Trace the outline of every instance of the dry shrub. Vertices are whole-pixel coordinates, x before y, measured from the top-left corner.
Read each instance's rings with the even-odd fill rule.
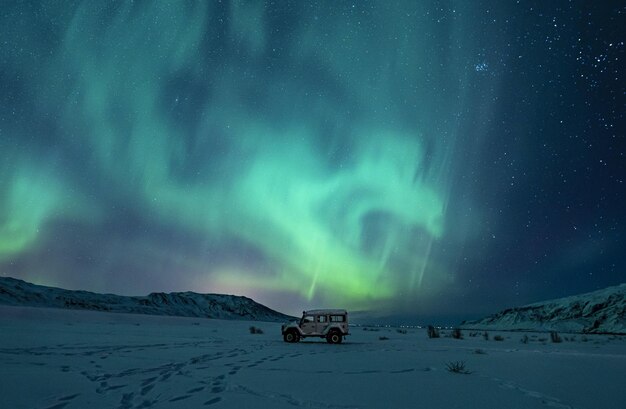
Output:
[[[449,362],[447,365],[446,363],[446,368],[449,372],[457,374],[470,374],[471,372],[466,369],[464,361],[457,361],[453,362]]]

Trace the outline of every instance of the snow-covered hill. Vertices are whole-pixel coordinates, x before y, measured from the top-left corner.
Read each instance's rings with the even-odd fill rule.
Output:
[[[607,288],[589,293],[536,303],[520,307],[511,308],[477,321],[464,322],[461,327],[475,329],[512,330],[532,330],[543,331],[550,330],[587,333],[607,333],[626,334],[626,283],[621,285]]]
[[[122,296],[110,294],[102,294],[83,291],[75,291],[37,285],[9,277],[0,277],[0,304],[15,306],[23,306],[76,309],[112,312],[191,317],[198,317],[237,320],[249,320],[279,322],[289,320],[293,318],[266,307],[246,297],[240,296],[217,294],[202,294],[191,292],[167,293],[152,293],[147,296]]]

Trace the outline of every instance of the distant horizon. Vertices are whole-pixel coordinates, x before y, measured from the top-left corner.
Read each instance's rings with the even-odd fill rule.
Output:
[[[348,311],[350,315],[352,324],[359,325],[402,326],[409,326],[413,327],[430,325],[445,326],[453,326],[460,323],[463,320],[455,320],[454,316],[436,320],[425,318],[421,319],[414,317],[380,316],[375,316],[376,311]],[[151,294],[162,293],[170,294],[173,293],[186,293],[188,292],[200,294],[213,294],[235,296],[241,296],[249,298],[256,302],[280,313],[296,317],[300,317],[303,310],[296,313],[290,313],[272,308],[272,306],[257,300],[244,294],[228,294],[211,292],[209,293],[201,293],[193,290],[173,291],[153,291],[142,294],[122,294],[107,292],[98,292],[81,288],[71,288],[52,286],[37,283],[10,276],[1,276],[0,278],[6,278],[13,279],[39,286],[64,290],[73,291],[83,291],[96,294],[107,294],[128,297],[145,297]]]
[[[504,306],[497,310],[492,311],[479,315],[471,315],[453,314],[446,316],[433,316],[405,315],[391,314],[387,315],[383,314],[379,311],[352,311],[348,310],[350,315],[352,324],[365,326],[370,325],[399,327],[403,326],[412,327],[425,327],[428,325],[432,325],[451,328],[467,321],[477,320],[497,313],[505,309],[519,307],[532,303],[525,303],[527,304]],[[134,294],[130,295],[107,292],[103,293],[85,289],[76,289],[52,286],[32,282],[18,278],[7,276],[0,276],[0,278],[6,278],[13,279],[39,286],[71,291],[83,291],[98,294],[107,294],[126,297],[145,297],[151,294],[162,293],[170,294],[175,293],[186,293],[209,294],[224,295],[242,297],[248,298],[279,313],[296,317],[301,316],[302,311],[307,310],[312,308],[306,308],[296,312],[283,311],[272,307],[271,304],[265,303],[245,294],[229,294],[212,292],[204,293],[191,290],[175,291],[153,291],[143,294]],[[320,308],[338,308],[343,306],[317,306]],[[552,299],[538,300],[535,302],[551,301]],[[576,294],[570,294],[566,296],[574,296],[586,293],[578,293]],[[625,283],[614,286],[605,287],[605,288],[616,287]]]

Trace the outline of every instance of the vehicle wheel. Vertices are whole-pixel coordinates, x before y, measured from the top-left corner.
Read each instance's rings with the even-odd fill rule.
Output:
[[[284,341],[290,343],[294,343],[299,341],[299,336],[296,331],[289,331],[284,334]]]
[[[342,342],[342,335],[337,331],[331,331],[327,336],[327,342],[335,344],[338,344]]]

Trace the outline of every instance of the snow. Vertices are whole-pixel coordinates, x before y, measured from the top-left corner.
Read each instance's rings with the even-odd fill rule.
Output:
[[[546,331],[552,330],[579,333],[601,333],[626,334],[626,283],[621,285],[607,288],[590,293],[526,305],[521,307],[511,308],[480,320],[464,323],[461,327],[469,329]]]
[[[530,342],[524,344],[519,341],[524,334],[503,332],[504,341],[494,341],[494,331],[488,340],[465,331],[463,340],[448,338],[428,339],[424,329],[406,329],[406,335],[393,328],[354,328],[343,344],[332,345],[316,338],[291,345],[282,341],[279,323],[158,316],[42,308],[0,306],[0,407],[37,409],[108,408],[414,408],[618,408],[626,401],[626,390],[623,386],[626,360],[626,338],[606,335],[577,335],[575,339],[553,344],[547,334],[528,333]],[[464,361],[471,374],[454,374],[445,369],[451,361]],[[250,334],[250,325],[263,329],[263,334]]]

